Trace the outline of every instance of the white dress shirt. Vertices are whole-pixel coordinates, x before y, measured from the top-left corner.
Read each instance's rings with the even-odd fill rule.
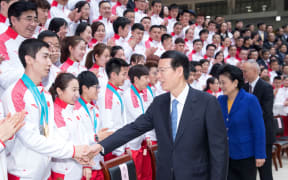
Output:
[[[172,102],[175,98],[178,102],[177,107],[177,129],[178,131],[179,122],[180,124],[180,119],[182,115],[182,113],[184,106],[186,100],[188,95],[189,89],[189,87],[187,83],[185,87],[182,91],[178,96],[179,97],[175,97],[170,93],[171,98],[170,99],[170,115],[172,112]]]
[[[251,85],[252,89],[252,93],[253,93],[257,82],[258,82],[259,78],[259,76],[252,82],[248,84]]]

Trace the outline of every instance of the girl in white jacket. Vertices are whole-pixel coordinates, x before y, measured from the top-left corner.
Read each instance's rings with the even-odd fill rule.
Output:
[[[50,93],[51,93],[54,100],[54,118],[57,129],[55,130],[59,136],[67,141],[77,145],[84,144],[88,144],[82,140],[87,136],[81,125],[81,120],[82,121],[75,111],[74,109],[74,105],[77,101],[79,97],[79,85],[78,81],[74,75],[69,73],[60,73],[54,83],[50,89]],[[66,180],[77,180],[81,179],[82,175],[82,165],[79,164],[74,160],[72,158],[68,159],[64,159],[52,158],[52,171],[51,176],[52,180],[59,178]]]

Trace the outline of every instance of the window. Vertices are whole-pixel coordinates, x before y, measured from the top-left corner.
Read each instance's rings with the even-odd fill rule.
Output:
[[[235,13],[243,13],[258,12],[262,12],[274,10],[275,8],[273,7],[272,0],[236,0],[235,11]]]
[[[227,3],[226,1],[220,1],[216,2],[200,3],[195,4],[196,13],[197,12],[202,12],[206,14],[204,15],[210,16],[214,16],[225,15],[229,12],[226,11],[228,10]]]

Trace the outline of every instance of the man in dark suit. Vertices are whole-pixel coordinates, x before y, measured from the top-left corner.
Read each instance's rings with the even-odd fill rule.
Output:
[[[226,130],[220,107],[216,98],[203,92],[191,88],[186,82],[189,75],[189,62],[187,57],[182,53],[175,51],[167,51],[162,55],[158,66],[160,83],[163,89],[170,92],[156,97],[146,112],[146,113],[140,116],[132,123],[125,126],[106,139],[93,146],[95,154],[101,152],[105,154],[110,152],[117,147],[154,128],[157,136],[158,145],[157,166],[157,180],[164,180],[225,180],[227,176],[228,148]]]
[[[258,168],[261,180],[271,180],[273,179],[272,172],[272,147],[275,140],[275,136],[273,124],[273,98],[274,100],[273,90],[272,86],[260,78],[259,77],[260,68],[256,61],[252,60],[249,60],[243,64],[243,74],[246,81],[248,81],[244,88],[247,91],[254,94],[258,99],[262,109],[263,113],[263,117],[265,125],[266,133],[266,153],[267,158],[264,165],[262,167]]]

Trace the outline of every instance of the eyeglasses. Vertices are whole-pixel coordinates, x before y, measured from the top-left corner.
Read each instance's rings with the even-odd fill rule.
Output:
[[[27,16],[27,17],[20,18],[18,19],[22,19],[27,22],[32,23],[38,23],[38,17]]]
[[[164,73],[167,69],[172,68],[171,66],[169,67],[158,67],[158,71],[161,73]]]
[[[98,85],[94,85],[91,87],[95,87],[97,91],[98,90],[100,89],[100,86]]]

